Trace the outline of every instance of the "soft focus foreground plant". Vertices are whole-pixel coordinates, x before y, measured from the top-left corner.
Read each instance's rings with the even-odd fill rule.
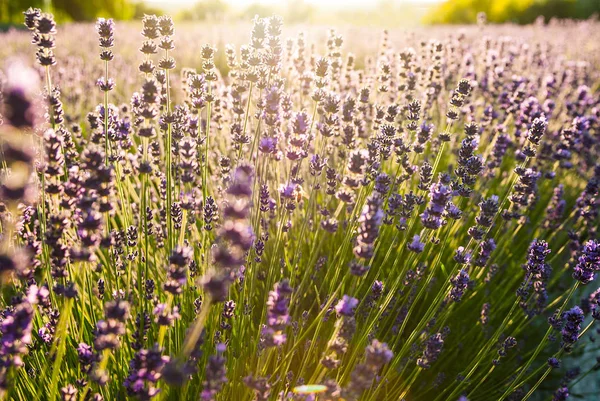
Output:
[[[598,234],[600,110],[598,52],[579,53],[575,61],[563,47],[566,35],[575,35],[592,49],[598,26],[587,23],[562,27],[562,37],[544,31],[528,41],[514,37],[487,38],[478,31],[418,43],[416,48],[394,49],[386,31],[375,59],[367,58],[362,69],[353,55],[343,53],[343,37],[331,30],[322,53],[301,35],[284,43],[280,18],[256,19],[247,45],[225,47],[226,77],[216,65],[219,50],[205,44],[195,56],[202,67],[176,69],[175,48],[193,44],[196,38],[178,39],[170,17],[145,16],[138,56],[127,52],[119,59],[119,31],[109,19],[96,23],[101,52],[86,55],[86,66],[76,57],[67,56],[68,68],[61,69],[53,17],[30,8],[25,14],[26,25],[32,32],[40,73],[17,64],[7,65],[2,81],[2,195],[0,371],[3,398],[24,400],[61,399],[344,400],[522,400],[538,397],[565,399],[574,383],[597,374],[591,330],[600,313],[600,295],[594,280],[600,265]],[[118,74],[137,59],[138,77]],[[91,88],[89,73],[97,73],[100,96]],[[35,103],[43,98],[47,106],[44,122]],[[133,35],[122,35],[125,43],[137,41]],[[74,52],[80,43],[64,41]],[[40,98],[38,76],[46,89]]]

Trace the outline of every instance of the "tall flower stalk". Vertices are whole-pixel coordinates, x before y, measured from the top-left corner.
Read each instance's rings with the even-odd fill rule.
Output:
[[[109,62],[113,60],[114,56],[111,49],[114,45],[114,21],[110,19],[99,18],[95,26],[99,36],[99,45],[102,50],[100,54],[100,58],[104,63],[104,77],[99,79],[97,84],[103,93],[104,106],[103,117],[105,148],[105,163],[108,167],[111,155],[109,132],[109,110],[108,93],[114,89],[114,81],[109,76]]]
[[[173,57],[169,56],[169,51],[174,49],[173,41],[171,37],[174,32],[173,22],[171,18],[167,16],[159,17],[158,24],[158,29],[162,37],[158,46],[164,50],[164,56],[159,62],[158,67],[164,71],[165,77],[165,86],[166,96],[165,113],[162,117],[167,126],[165,146],[165,152],[166,158],[165,162],[166,188],[166,203],[167,245],[167,252],[170,253],[174,246],[173,224],[172,217],[173,195],[173,173],[172,158],[173,154],[172,131],[173,116],[171,110],[171,100],[170,71],[175,68],[175,61]]]

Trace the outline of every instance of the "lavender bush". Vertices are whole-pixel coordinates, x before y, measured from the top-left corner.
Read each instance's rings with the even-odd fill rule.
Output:
[[[146,16],[140,27],[99,19],[96,25],[55,26],[53,16],[31,8],[23,14],[28,31],[3,34],[1,89],[0,266],[2,296],[0,319],[0,398],[19,400],[435,400],[506,400],[596,398],[587,390],[599,377],[594,322],[600,318],[600,291],[595,279],[600,268],[599,214],[600,210],[600,58],[597,22],[568,22],[522,27],[443,28],[406,34],[384,32],[377,42],[351,32],[346,39],[334,30],[287,34],[280,18],[255,19],[248,34],[221,33],[235,45],[200,44],[207,34],[189,26],[178,32],[169,17]]]

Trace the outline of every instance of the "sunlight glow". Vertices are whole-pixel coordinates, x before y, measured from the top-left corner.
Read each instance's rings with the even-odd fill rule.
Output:
[[[336,8],[341,7],[371,7],[378,3],[378,1],[364,0],[304,0],[305,3],[311,4],[317,6],[323,6]],[[246,7],[253,4],[270,5],[283,5],[287,2],[284,0],[226,0],[224,1],[234,7]],[[199,0],[143,0],[147,3],[151,4],[166,3],[178,6],[185,6],[192,5],[199,2]],[[397,4],[429,4],[443,1],[441,0],[387,0],[392,3]]]

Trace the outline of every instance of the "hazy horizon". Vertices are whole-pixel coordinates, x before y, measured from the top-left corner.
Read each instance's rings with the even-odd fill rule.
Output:
[[[381,2],[387,2],[399,5],[405,4],[410,5],[420,4],[429,5],[442,2],[444,0],[389,0],[375,1],[353,0],[329,0],[325,2],[321,0],[304,0],[305,3],[320,7],[324,6],[328,8],[346,7],[350,6],[354,8],[367,8]],[[270,5],[283,6],[288,1],[284,0],[222,0],[231,6],[238,7],[245,7],[256,4],[265,5]],[[162,5],[177,6],[182,6],[193,5],[202,1],[203,0],[143,0],[144,3],[155,5],[164,4]]]

